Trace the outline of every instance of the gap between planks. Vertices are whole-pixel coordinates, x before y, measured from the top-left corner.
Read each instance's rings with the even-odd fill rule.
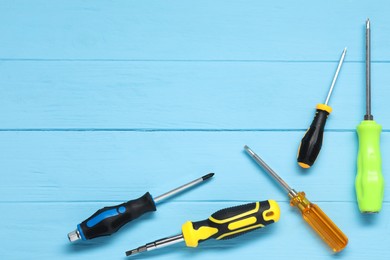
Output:
[[[334,63],[339,61],[337,60],[266,60],[256,59],[252,60],[246,59],[209,59],[211,60],[203,59],[146,59],[89,59],[71,59],[52,58],[48,59],[42,58],[0,58],[0,61],[9,62],[163,62],[177,62],[190,63],[195,62],[204,63]],[[364,63],[365,65],[365,60],[348,60],[343,63]],[[390,60],[371,60],[371,63],[390,63]]]
[[[222,129],[224,128],[216,129],[206,129],[178,128],[168,129],[160,128],[162,129],[152,128],[25,128],[21,129],[15,128],[5,128],[0,130],[0,132],[300,132],[308,130],[306,129],[244,129]],[[356,129],[325,129],[325,132],[356,132]],[[381,132],[390,132],[390,129],[385,129]]]

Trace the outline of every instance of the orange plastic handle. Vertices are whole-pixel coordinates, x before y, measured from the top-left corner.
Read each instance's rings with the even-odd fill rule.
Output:
[[[317,205],[312,203],[306,199],[304,192],[298,192],[297,196],[291,198],[290,205],[298,208],[301,212],[304,219],[328,245],[334,252],[339,252],[345,248],[348,243],[348,238],[336,225]]]

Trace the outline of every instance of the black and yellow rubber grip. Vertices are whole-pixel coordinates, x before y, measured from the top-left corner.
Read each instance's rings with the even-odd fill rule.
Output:
[[[273,223],[278,221],[280,217],[280,210],[276,201],[271,200],[264,201],[246,204],[220,210],[211,215],[207,220],[195,222],[186,222],[182,227],[182,232],[185,242],[188,247],[197,247],[199,242],[212,238],[219,240],[229,239]]]
[[[332,109],[330,106],[323,104],[318,104],[316,107],[316,113],[312,123],[302,139],[298,151],[298,155],[297,160],[299,165],[303,168],[310,168],[314,163],[321,149],[322,145],[324,128],[329,114],[331,113]]]

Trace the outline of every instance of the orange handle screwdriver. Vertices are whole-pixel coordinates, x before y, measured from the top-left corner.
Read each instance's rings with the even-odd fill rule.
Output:
[[[317,205],[310,202],[306,197],[304,192],[297,192],[293,189],[281,178],[255,153],[247,146],[243,147],[253,159],[260,165],[287,191],[290,198],[290,205],[298,208],[301,212],[304,219],[328,245],[334,252],[339,252],[345,248],[348,242],[348,238],[336,225]]]

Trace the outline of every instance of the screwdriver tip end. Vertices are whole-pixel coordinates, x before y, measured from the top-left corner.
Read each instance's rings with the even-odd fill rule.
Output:
[[[245,144],[244,148],[249,154],[253,155],[254,154],[250,147],[246,145]]]
[[[130,256],[133,255],[146,251],[148,251],[148,249],[146,245],[144,246],[142,246],[135,249],[130,250],[125,252],[126,256]]]
[[[138,253],[138,250],[136,249],[132,249],[134,250],[130,250],[125,252],[126,256],[128,256],[133,255]]]
[[[203,181],[208,179],[214,176],[216,174],[214,173],[210,173],[202,177]]]
[[[369,29],[370,27],[370,20],[371,19],[367,18],[366,23],[366,28]]]

